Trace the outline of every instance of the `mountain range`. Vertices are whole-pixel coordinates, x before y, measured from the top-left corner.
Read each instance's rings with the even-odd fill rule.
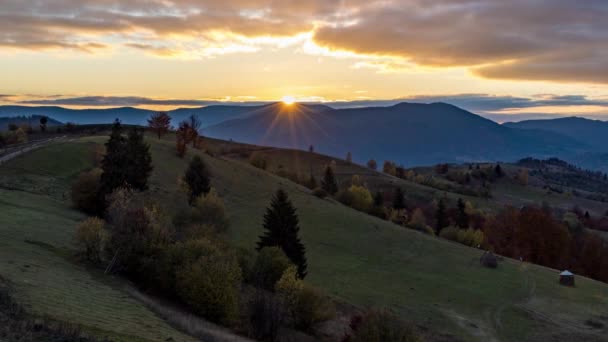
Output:
[[[443,162],[507,161],[527,156],[543,157],[556,156],[561,157],[575,155],[589,150],[585,144],[560,133],[531,129],[517,129],[501,125],[452,105],[441,103],[424,104],[414,103],[401,103],[387,107],[374,107],[343,109],[335,109],[325,106],[271,104],[257,109],[255,114],[223,122],[206,128],[204,134],[214,137],[264,145],[304,149],[312,144],[318,152],[342,157],[351,152],[355,161],[364,162],[372,158],[379,161],[390,160],[410,166],[415,165],[425,165]]]
[[[406,166],[429,165],[446,162],[510,161],[529,156],[539,158],[558,157],[585,167],[608,170],[608,122],[574,117],[544,120],[533,120],[500,124],[452,105],[444,103],[401,103],[391,106],[335,109],[325,105],[272,103],[258,106],[217,105],[197,108],[182,108],[166,112],[173,118],[173,125],[191,115],[197,115],[202,123],[202,135],[254,144],[301,149],[308,149],[312,144],[317,152],[343,158],[348,152],[352,153],[354,161],[362,163],[374,158],[379,162],[390,160]],[[105,109],[86,109],[78,110],[55,107],[0,106],[0,117],[24,115],[45,115],[62,122],[73,122],[79,124],[108,123],[117,118],[127,124],[144,124],[153,111],[128,107]]]

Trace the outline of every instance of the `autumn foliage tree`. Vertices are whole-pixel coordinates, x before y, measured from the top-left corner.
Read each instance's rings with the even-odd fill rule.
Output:
[[[367,163],[368,168],[375,170],[377,169],[377,164],[376,160],[372,159],[370,159]]]
[[[153,113],[148,121],[148,127],[157,134],[159,140],[162,135],[167,133],[170,127],[171,117],[167,113],[163,112]]]

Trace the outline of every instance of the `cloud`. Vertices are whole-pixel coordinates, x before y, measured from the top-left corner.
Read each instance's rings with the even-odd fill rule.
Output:
[[[608,52],[605,48],[608,43],[608,2],[598,0],[582,1],[552,0],[489,0],[456,0],[452,1],[421,0],[417,1],[392,1],[355,15],[351,18],[352,25],[322,26],[315,32],[314,39],[317,44],[337,50],[343,49],[359,53],[397,56],[419,65],[446,67],[458,66],[471,67],[476,75],[488,78],[588,82],[595,83],[608,83]]]
[[[191,55],[197,58],[227,53],[248,52],[289,42],[302,45],[304,53],[320,53],[323,49],[362,58],[354,68],[374,68],[386,72],[401,72],[413,65],[440,67],[467,67],[477,76],[496,79],[539,80],[570,82],[608,83],[608,15],[608,2],[601,0],[574,1],[566,0],[306,0],[123,0],[0,0],[0,48],[35,50],[68,49],[91,53],[104,49],[125,47],[164,57]],[[382,56],[391,58],[383,61],[370,61],[369,56]],[[305,48],[313,44],[319,48]]]
[[[315,97],[303,98],[299,100],[308,103],[323,103],[337,109],[344,108],[379,106],[391,106],[401,102],[429,103],[443,102],[452,104],[482,115],[512,115],[521,113],[541,115],[537,110],[546,110],[546,108],[560,108],[559,111],[576,113],[579,109],[592,107],[597,109],[597,115],[608,113],[608,99],[598,98],[592,98],[582,95],[564,95],[540,94],[530,97],[501,96],[485,94],[452,94],[450,95],[422,95],[412,96],[395,99],[377,100],[367,99],[347,101],[327,101]],[[180,107],[178,106],[194,107],[221,104],[256,105],[270,103],[266,101],[258,101],[252,96],[241,96],[233,98],[219,99],[166,99],[132,96],[79,96],[54,95],[50,96],[30,96],[15,103],[27,105],[52,105],[85,107],[158,106]],[[16,95],[3,95],[9,100]],[[0,100],[4,96],[0,95]]]
[[[20,101],[19,104],[34,105],[50,105],[71,106],[94,107],[121,107],[128,106],[132,107],[143,106],[185,106],[189,107],[204,106],[219,104],[230,104],[253,105],[260,104],[265,102],[250,101],[250,97],[245,97],[248,101],[239,102],[235,101],[208,100],[186,99],[157,99],[145,97],[97,96],[83,96],[81,97],[72,97],[52,98],[44,97]]]

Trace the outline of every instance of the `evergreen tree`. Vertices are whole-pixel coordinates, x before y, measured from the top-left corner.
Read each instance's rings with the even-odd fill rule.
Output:
[[[384,194],[380,191],[379,191],[375,193],[373,200],[373,205],[376,207],[380,207],[384,205]]]
[[[349,163],[352,163],[352,153],[350,152],[348,152],[346,157],[346,161]]]
[[[466,212],[466,207],[465,202],[461,199],[463,198],[459,198],[457,204],[458,214],[457,212],[456,224],[459,228],[463,229],[467,229],[469,225],[469,218],[467,213]]]
[[[449,225],[447,218],[445,205],[443,199],[440,199],[437,206],[436,217],[436,232],[438,236],[440,232],[441,232],[441,230]]]
[[[120,122],[117,118],[113,125],[111,134],[109,140],[105,143],[106,153],[101,163],[102,173],[100,183],[100,201],[105,204],[105,196],[111,193],[114,189],[127,184],[127,172],[129,161],[129,156],[127,155],[126,140],[122,135],[122,127]]]
[[[333,196],[334,195],[338,192],[338,187],[337,182],[334,175],[333,169],[331,166],[327,166],[325,170],[324,177],[321,184],[322,184],[322,188],[329,194]]]
[[[498,177],[502,177],[503,175],[503,171],[501,166],[499,165],[501,164],[496,164],[495,171],[496,176]]]
[[[196,200],[199,196],[203,194],[207,194],[210,190],[210,184],[209,173],[205,164],[203,160],[196,154],[191,161],[185,175],[184,180],[189,188],[189,203],[190,205],[194,204]]]
[[[313,174],[311,172],[309,180],[309,184],[308,184],[310,189],[314,189],[318,187],[317,181]]]
[[[405,208],[404,194],[401,188],[397,187],[394,192],[393,197],[393,208],[397,210],[400,210]]]
[[[48,119],[49,118],[45,116],[41,116],[39,120],[40,124],[40,128],[41,132],[45,132],[47,127]]]
[[[299,220],[295,210],[285,191],[279,189],[273,198],[269,207],[264,216],[264,225],[265,231],[257,245],[258,252],[265,247],[280,247],[291,261],[297,266],[298,272],[298,276],[301,280],[306,276],[307,270],[307,263],[305,253],[305,248],[299,237]]]
[[[151,156],[148,144],[144,142],[144,131],[133,126],[129,131],[127,140],[126,151],[128,159],[127,170],[127,177],[126,181],[132,189],[143,190],[147,190],[148,186],[148,179],[153,169]]]

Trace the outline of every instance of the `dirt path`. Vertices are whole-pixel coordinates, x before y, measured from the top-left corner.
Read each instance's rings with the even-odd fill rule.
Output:
[[[66,136],[56,137],[38,141],[33,142],[29,144],[21,145],[13,150],[10,150],[4,154],[0,156],[0,165],[20,155],[41,147],[45,146],[51,143],[64,140]]]

